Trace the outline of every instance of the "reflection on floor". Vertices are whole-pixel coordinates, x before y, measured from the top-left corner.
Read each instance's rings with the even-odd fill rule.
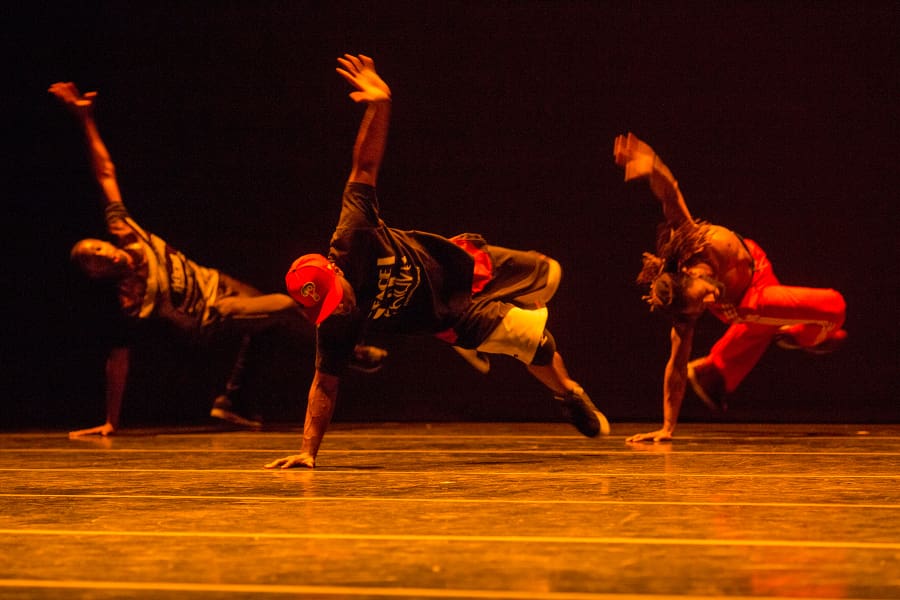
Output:
[[[586,440],[565,424],[421,424],[336,424],[325,439],[316,470],[267,471],[261,465],[298,449],[300,431],[222,432],[201,429],[129,430],[109,440],[72,441],[58,432],[0,433],[0,598],[218,598],[298,596],[317,598],[479,598],[572,599],[625,597],[900,598],[900,426],[683,424],[674,443],[627,445],[624,437],[648,428],[647,424],[615,424],[612,437]]]

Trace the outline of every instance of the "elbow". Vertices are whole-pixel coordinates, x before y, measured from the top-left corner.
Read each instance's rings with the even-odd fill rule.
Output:
[[[116,177],[116,170],[114,165],[110,160],[106,160],[99,163],[96,169],[96,176],[101,181],[115,181]]]
[[[374,187],[376,185],[378,169],[378,165],[374,163],[362,162],[354,165],[350,175],[349,181],[359,183],[370,185]]]

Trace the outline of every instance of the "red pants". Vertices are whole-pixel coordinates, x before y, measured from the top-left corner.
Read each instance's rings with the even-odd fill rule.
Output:
[[[754,275],[750,286],[737,307],[714,306],[710,312],[730,325],[725,334],[715,343],[705,361],[713,364],[723,376],[727,393],[734,391],[759,360],[776,334],[786,330],[801,346],[813,346],[827,339],[841,328],[845,319],[845,301],[840,293],[831,289],[784,286],[780,284],[764,251],[751,240],[744,240],[754,260]]]

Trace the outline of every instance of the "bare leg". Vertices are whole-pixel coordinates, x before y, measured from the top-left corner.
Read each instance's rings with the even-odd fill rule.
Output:
[[[486,375],[490,370],[490,361],[488,355],[475,349],[465,349],[458,346],[452,346],[452,348],[474,368],[479,372]]]
[[[563,395],[579,387],[578,383],[571,379],[560,354],[555,352],[551,363],[547,365],[527,365],[529,372],[557,395]]]
[[[606,435],[610,434],[610,426],[606,417],[596,407],[581,386],[570,378],[560,353],[555,352],[551,363],[547,365],[528,365],[529,372],[550,389],[554,392],[555,398],[562,406],[573,425],[584,435],[588,437],[594,437],[599,434]]]

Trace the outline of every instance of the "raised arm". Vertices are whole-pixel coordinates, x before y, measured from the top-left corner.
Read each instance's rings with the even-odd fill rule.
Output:
[[[676,180],[670,170],[649,145],[642,141],[633,134],[616,136],[614,144],[614,155],[616,164],[625,169],[625,181],[646,178],[654,195],[660,200],[666,220],[672,228],[676,228],[685,221],[694,221],[687,207]]]
[[[391,93],[388,86],[375,71],[374,61],[366,55],[353,56],[346,53],[343,58],[337,58],[342,67],[335,70],[355,87],[356,91],[350,93],[350,97],[356,102],[364,102],[368,104],[358,132],[353,152],[353,162],[349,181],[363,183],[375,186],[386,146],[391,107]]]
[[[114,166],[109,153],[100,136],[93,117],[93,103],[97,92],[88,92],[82,95],[72,82],[58,82],[50,86],[49,92],[55,95],[70,111],[78,120],[84,132],[94,175],[103,193],[104,207],[112,203],[121,202],[121,195],[116,179]]]

